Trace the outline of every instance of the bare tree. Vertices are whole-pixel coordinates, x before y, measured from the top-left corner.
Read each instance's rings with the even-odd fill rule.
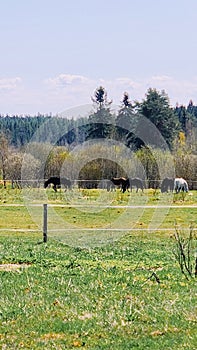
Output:
[[[0,133],[0,164],[2,173],[2,177],[4,185],[4,188],[6,188],[6,165],[9,153],[8,140],[5,134],[4,133]]]

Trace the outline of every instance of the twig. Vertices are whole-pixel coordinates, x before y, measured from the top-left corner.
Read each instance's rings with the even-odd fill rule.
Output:
[[[143,285],[149,280],[150,280],[153,276],[158,284],[161,283],[159,278],[155,272],[153,270],[152,273],[145,281]]]

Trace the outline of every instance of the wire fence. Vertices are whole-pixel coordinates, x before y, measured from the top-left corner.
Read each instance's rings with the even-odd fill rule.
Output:
[[[1,199],[0,204],[0,232],[16,232],[33,233],[38,232],[43,235],[43,241],[47,242],[48,235],[52,236],[58,234],[60,235],[66,233],[79,235],[83,232],[85,234],[98,233],[98,234],[135,232],[141,231],[148,232],[164,231],[169,232],[173,232],[175,228],[172,221],[171,227],[157,226],[151,225],[148,227],[133,224],[127,219],[120,217],[119,223],[115,220],[112,225],[109,211],[109,224],[104,226],[83,224],[79,227],[78,226],[62,222],[61,212],[51,214],[51,209],[55,212],[55,208],[64,209],[66,216],[72,208],[79,211],[87,210],[87,215],[92,214],[98,215],[98,211],[111,210],[126,210],[129,218],[133,218],[133,221],[139,221],[144,210],[152,210],[154,218],[157,222],[162,221],[170,209],[174,210],[179,209],[183,210],[190,209],[196,212],[193,214],[195,222],[197,204],[186,204],[176,205],[175,203],[165,204],[160,203],[154,204],[147,204],[146,200],[142,201],[135,198],[132,204],[130,202],[125,205],[123,203],[114,205],[110,203],[105,202],[105,198],[96,203],[90,200],[86,202],[81,203],[78,197],[76,203],[72,203],[72,196],[68,198],[71,202],[67,203],[55,203],[46,205],[43,201],[35,203],[32,201],[34,194],[34,188],[37,188],[36,192],[45,194],[47,199],[46,193],[43,189],[45,179],[30,179],[26,180],[5,180],[12,186],[10,187],[20,189],[29,188],[32,196],[27,204],[23,203],[21,197],[21,203],[7,203]],[[72,193],[77,194],[78,190],[86,188],[98,188],[102,184],[102,180],[82,179],[72,180],[73,187],[78,189]],[[159,188],[162,180],[145,180],[146,188],[152,183],[151,188]],[[197,189],[197,181],[188,181],[190,190]],[[1,180],[0,187],[4,185]],[[13,199],[15,195],[13,192]],[[59,223],[60,218],[61,224]]]
[[[60,235],[64,233],[82,233],[109,232],[114,233],[118,232],[122,233],[131,232],[172,232],[175,230],[175,226],[167,227],[154,227],[154,225],[147,227],[137,227],[127,218],[126,222],[120,224],[120,221],[116,227],[116,223],[111,225],[110,224],[103,227],[91,226],[93,227],[85,227],[82,222],[81,227],[75,227],[71,224],[67,226],[67,222],[59,225],[58,221],[54,221],[54,217],[50,209],[59,208],[62,210],[66,209],[68,213],[71,208],[80,209],[84,208],[84,205],[77,204],[73,205],[69,204],[50,204],[32,203],[30,206],[36,208],[36,214],[38,217],[40,225],[37,227],[34,221],[36,221],[35,217],[29,217],[27,221],[24,212],[25,210],[28,218],[28,208],[26,208],[25,204],[13,204],[5,203],[0,206],[0,217],[5,217],[6,213],[2,211],[7,207],[11,210],[7,212],[8,224],[6,227],[5,220],[3,224],[0,223],[0,232],[11,232],[31,233],[40,232],[43,238],[43,242],[47,242],[48,238],[48,235],[52,236],[57,234]],[[180,209],[178,210],[192,209],[193,217],[196,218],[197,208],[197,204],[190,205],[186,204],[178,205],[163,205],[101,205],[99,206],[101,210],[110,209],[114,209],[118,210],[122,209],[129,210],[130,216],[135,220],[141,216],[143,210],[148,210],[152,209],[154,215],[155,209],[157,212],[157,222],[162,221],[162,210],[165,215],[167,215],[169,209],[174,210]],[[9,227],[10,222],[14,222],[14,227]],[[21,213],[17,210],[23,207],[23,211]],[[193,226],[193,230],[196,231],[197,227]],[[137,217],[133,212],[137,210]],[[61,217],[60,212],[58,214],[60,219]],[[55,220],[59,217],[55,216]],[[51,225],[52,221],[54,225]]]
[[[43,188],[44,186],[44,182],[48,179],[7,179],[5,180],[0,180],[0,188],[5,187],[6,184],[10,184],[12,188],[21,188],[26,187]],[[72,179],[71,182],[73,187],[92,189],[96,189],[98,188],[102,189],[106,189],[106,183],[107,181],[111,182],[110,179]],[[145,189],[156,189],[161,187],[162,180],[160,179],[143,179],[143,182]],[[189,187],[189,190],[197,190],[197,180],[194,180],[186,179],[187,182]]]

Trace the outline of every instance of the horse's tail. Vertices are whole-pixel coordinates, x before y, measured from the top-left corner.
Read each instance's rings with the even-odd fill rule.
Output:
[[[184,184],[185,190],[185,192],[188,192],[189,190],[188,184],[186,180]]]
[[[177,192],[178,188],[178,181],[175,177],[174,182],[174,191]]]

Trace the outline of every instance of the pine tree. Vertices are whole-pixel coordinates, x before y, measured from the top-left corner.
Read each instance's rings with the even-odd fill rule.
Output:
[[[138,109],[139,113],[149,120],[154,124],[161,134],[165,140],[167,144],[171,147],[174,139],[177,134],[178,136],[179,126],[179,121],[176,114],[174,112],[173,108],[171,108],[169,103],[169,99],[165,91],[159,92],[155,89],[150,88],[147,92],[146,97],[141,103],[139,103]],[[150,133],[150,139],[154,140],[155,136],[154,129],[150,130],[147,130],[147,133]]]
[[[112,137],[114,130],[114,117],[111,112],[110,107],[112,103],[112,100],[109,101],[107,97],[107,93],[104,88],[101,86],[95,90],[94,97],[92,97],[93,105],[94,103],[95,112],[91,115],[89,117],[89,129],[87,139],[102,138],[108,138]]]
[[[131,102],[129,98],[129,96],[127,92],[125,92],[122,99],[121,104],[116,120],[116,135],[118,139],[122,142],[128,147],[134,150],[136,150],[140,148],[140,147],[144,145],[143,141],[138,138],[135,133],[138,122],[138,117],[135,109],[136,105]]]

